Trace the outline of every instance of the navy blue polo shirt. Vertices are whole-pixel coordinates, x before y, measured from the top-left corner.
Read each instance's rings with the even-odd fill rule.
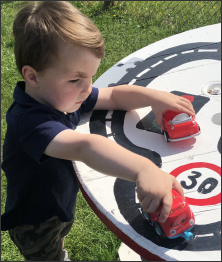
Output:
[[[7,230],[19,225],[25,224],[29,225],[41,223],[54,216],[57,215],[61,221],[66,222],[70,221],[73,217],[72,210],[75,203],[78,190],[79,189],[71,161],[50,157],[43,154],[50,141],[60,132],[67,129],[75,129],[80,121],[80,114],[86,112],[90,112],[95,106],[98,96],[98,88],[93,88],[91,94],[82,104],[78,111],[72,113],[67,115],[48,106],[41,104],[24,92],[26,83],[22,81],[17,83],[14,92],[14,101],[7,112],[6,116],[7,126],[7,130],[3,147],[3,156],[2,169],[4,170],[7,180],[7,195],[5,212],[1,217],[1,230]]]

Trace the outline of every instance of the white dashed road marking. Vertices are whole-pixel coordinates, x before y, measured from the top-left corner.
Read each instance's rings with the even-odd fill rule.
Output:
[[[163,59],[168,60],[176,56],[179,56],[176,54],[169,56]]]
[[[199,49],[198,52],[217,52],[217,49],[207,49],[209,50],[205,49]]]
[[[136,77],[140,77],[144,74],[150,70],[150,68],[148,68],[146,69],[137,75]]]
[[[164,62],[160,60],[160,61],[155,64],[151,66],[153,68],[162,63]]]
[[[133,85],[136,81],[136,79],[132,79],[128,84],[129,85]]]
[[[187,50],[189,51],[184,51],[180,53],[182,54],[191,53],[195,51],[193,50]]]

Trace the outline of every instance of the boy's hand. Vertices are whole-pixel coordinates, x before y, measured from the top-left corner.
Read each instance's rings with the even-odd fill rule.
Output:
[[[180,195],[184,197],[183,188],[178,182],[175,177],[165,172],[158,168],[152,168],[152,170],[147,171],[145,170],[138,174],[136,183],[137,185],[137,196],[139,200],[144,212],[151,213],[156,212],[162,201],[163,207],[161,212],[159,222],[164,223],[168,217],[172,206],[172,188],[174,188]],[[151,173],[153,175],[147,175]]]
[[[191,103],[188,99],[167,92],[159,91],[156,90],[155,95],[152,96],[152,99],[150,103],[153,111],[155,115],[157,125],[163,130],[164,128],[163,121],[163,117],[164,113],[168,110],[171,110],[177,112],[185,113],[189,115],[195,116],[195,112]]]

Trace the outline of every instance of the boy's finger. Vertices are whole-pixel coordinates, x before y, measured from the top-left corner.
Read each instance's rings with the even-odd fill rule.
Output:
[[[191,111],[191,112],[195,113],[194,109],[191,103],[188,101],[189,103],[184,102],[186,101],[181,101],[180,104],[182,106],[186,109]]]
[[[150,204],[152,199],[147,196],[145,197],[144,197],[142,201],[141,200],[140,204],[143,209],[143,210],[148,210]],[[148,211],[144,211],[146,212]]]
[[[184,199],[184,193],[183,188],[177,180],[175,179],[174,184],[173,182],[173,187]]]
[[[178,101],[177,102],[174,106],[174,110],[172,107],[172,111],[178,112],[182,112],[187,113],[193,115],[195,115],[195,111],[192,104],[188,101],[190,100],[184,99],[185,100],[180,99],[182,100]]]
[[[163,208],[162,208],[159,220],[160,223],[164,223],[167,219],[169,215],[172,205],[172,193],[167,193],[169,194],[165,195],[162,201],[163,205]]]
[[[153,213],[157,211],[157,210],[160,205],[161,201],[159,199],[155,198],[156,199],[152,199],[149,205],[148,209],[145,210],[145,212],[149,213]]]
[[[156,119],[156,123],[163,131],[164,128],[162,116],[161,116],[157,118]]]
[[[182,107],[178,110],[181,110],[179,111],[185,113],[189,115],[195,116],[195,111],[187,108],[186,107]]]
[[[180,97],[180,100],[185,102],[191,106],[192,108],[193,106],[189,99],[182,97]]]

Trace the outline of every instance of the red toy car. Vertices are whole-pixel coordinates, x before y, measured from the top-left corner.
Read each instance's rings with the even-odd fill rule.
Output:
[[[163,132],[166,140],[168,142],[174,141],[178,141],[190,138],[196,136],[200,134],[200,127],[195,120],[194,117],[188,115],[184,113],[178,113],[171,111],[167,111],[165,115],[163,120],[164,122],[164,128]],[[187,95],[185,95],[181,96],[187,99],[191,102],[193,102],[194,98],[193,96]]]
[[[188,241],[192,239],[194,235],[190,232],[189,232],[193,227],[195,223],[195,220],[194,215],[185,199],[181,196],[179,194],[176,190],[172,189],[172,193],[173,201],[172,208],[170,212],[169,216],[165,222],[160,224],[159,219],[159,218],[163,205],[161,204],[155,213],[146,213],[142,211],[142,208],[139,208],[139,210],[145,220],[149,222],[154,228],[156,232],[160,238],[166,238],[173,239],[179,237],[183,237]]]
[[[186,139],[199,135],[201,131],[199,126],[195,120],[194,117],[188,115],[184,113],[179,113],[172,111],[167,111],[164,117],[164,130],[163,130],[165,138],[167,142],[176,141],[178,141]]]

